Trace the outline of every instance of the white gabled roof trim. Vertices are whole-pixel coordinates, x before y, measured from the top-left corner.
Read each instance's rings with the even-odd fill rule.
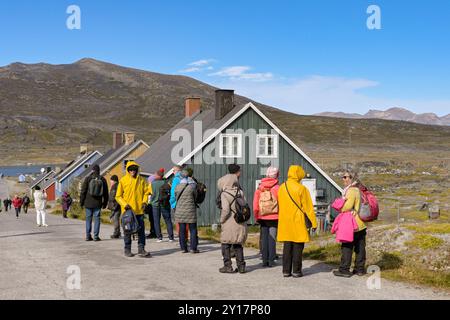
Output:
[[[254,111],[258,113],[272,128],[281,136],[299,153],[321,174],[334,186],[341,192],[343,192],[343,189],[327,174],[308,156],[287,136],[270,120],[255,106],[251,103],[250,103]]]
[[[124,152],[115,158],[119,160],[113,162],[106,168],[105,169],[101,169],[101,175],[105,174],[110,168],[117,164],[118,163],[116,162],[120,160],[132,151],[136,149],[140,144],[142,144],[148,148],[149,148],[149,145],[142,140],[139,140],[135,142],[134,143],[132,143],[136,145],[129,149],[128,149]]]
[[[101,157],[103,154],[96,150],[95,151],[88,155],[87,156],[85,155],[77,161],[79,163],[73,167],[69,172],[57,180],[60,183],[69,175],[73,172],[83,164],[90,159],[96,154],[99,154]]]
[[[239,111],[218,129],[198,146],[190,153],[177,164],[182,165],[190,159],[213,139],[244,113],[247,109],[251,108],[265,121],[299,153],[321,174],[335,187],[341,192],[344,190],[310,158],[288,137],[270,120],[254,105],[250,101]],[[166,178],[170,176],[173,172],[173,168],[165,174]],[[150,174],[142,172],[146,175],[151,175]]]

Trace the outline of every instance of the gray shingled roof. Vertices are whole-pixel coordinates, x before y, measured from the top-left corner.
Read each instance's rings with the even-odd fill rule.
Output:
[[[53,175],[50,175],[48,180],[44,182],[44,183],[41,188],[43,190],[45,189],[52,184],[55,180],[55,173],[51,174]]]
[[[80,179],[84,179],[86,177],[92,172],[91,167],[96,164],[100,166],[101,170],[103,166],[103,163],[106,163],[108,160],[118,149],[109,149],[104,155],[99,158],[88,168],[82,172],[79,176]]]
[[[52,170],[48,172],[43,172],[45,173],[38,175],[31,183],[30,181],[29,187],[32,188],[33,188],[37,185],[48,176],[53,172],[54,173],[56,173]]]
[[[244,104],[236,106],[221,119],[216,121],[215,116],[215,109],[204,110],[188,119],[185,118],[179,122],[171,129],[155,141],[145,153],[135,161],[141,166],[140,171],[142,174],[147,175],[152,174],[162,167],[165,168],[166,172],[176,164],[171,161],[171,154],[172,150],[180,141],[171,141],[171,135],[174,130],[181,129],[185,129],[190,132],[191,136],[194,137],[194,121],[202,121],[202,136],[206,130],[214,129],[218,129],[243,108],[246,106]],[[191,147],[193,151],[202,141]]]
[[[92,165],[98,164],[100,168],[100,173],[101,175],[105,174],[107,168],[111,165],[116,162],[121,155],[131,151],[136,148],[139,144],[144,142],[142,140],[138,140],[133,143],[129,145],[123,145],[116,149],[111,149],[106,152],[103,156],[98,159],[78,177],[83,180],[86,177],[92,172],[91,169]]]
[[[69,173],[74,169],[78,167],[82,164],[88,159],[96,152],[100,154],[101,157],[102,153],[101,153],[96,150],[87,153],[76,159],[67,167],[55,177],[57,178],[55,179],[59,180],[66,177],[68,173]]]

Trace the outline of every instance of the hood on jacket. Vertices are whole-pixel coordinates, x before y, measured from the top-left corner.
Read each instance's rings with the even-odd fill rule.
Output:
[[[126,167],[126,176],[127,174],[130,178],[131,176],[129,172],[128,173],[128,168],[134,165],[135,166],[139,167],[138,168],[137,176],[139,176],[139,172],[140,168],[139,164],[134,161],[128,161]]]
[[[258,189],[262,191],[266,189],[271,189],[278,184],[278,179],[274,178],[269,178],[267,177],[262,179]]]
[[[222,189],[231,189],[239,185],[239,180],[237,175],[235,174],[227,174],[221,178],[222,180]]]
[[[302,180],[305,176],[305,172],[301,166],[299,165],[292,165],[289,167],[288,174],[288,180],[294,180],[298,182]]]

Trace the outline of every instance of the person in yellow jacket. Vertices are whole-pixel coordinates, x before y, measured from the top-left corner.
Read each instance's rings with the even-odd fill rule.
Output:
[[[302,253],[304,248],[304,244],[310,241],[309,232],[306,225],[307,217],[311,223],[311,227],[314,231],[317,227],[317,222],[311,197],[307,188],[299,182],[305,177],[305,173],[302,167],[298,165],[291,165],[288,171],[288,180],[280,186],[278,196],[279,211],[278,232],[277,241],[284,242],[283,251],[283,277],[302,277]]]
[[[350,243],[342,243],[341,248],[341,261],[339,270],[333,272],[335,276],[346,277],[350,277],[354,274],[361,276],[365,275],[366,249],[365,251],[366,239],[366,226],[360,218],[358,213],[360,209],[361,199],[360,191],[358,187],[359,181],[355,172],[349,171],[345,171],[342,177],[345,187],[342,196],[346,199],[341,212],[352,212],[358,226],[358,230],[354,234],[354,241]],[[355,266],[352,273],[350,269],[353,252],[354,251],[356,255],[355,260]]]
[[[139,225],[138,238],[138,255],[142,257],[151,257],[150,253],[145,251],[145,234],[144,215],[145,207],[147,203],[148,197],[152,192],[151,187],[143,177],[139,176],[139,165],[133,161],[129,161],[126,166],[126,175],[119,180],[115,199],[121,207],[121,214],[128,210],[132,210],[135,214]],[[132,243],[131,234],[124,234],[125,250],[125,256],[132,257],[131,248]]]

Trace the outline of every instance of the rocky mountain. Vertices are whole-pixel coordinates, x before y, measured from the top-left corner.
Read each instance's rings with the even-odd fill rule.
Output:
[[[184,98],[191,95],[202,97],[202,108],[212,108],[215,101],[215,87],[186,76],[168,75],[128,68],[92,59],[83,59],[72,64],[54,65],[44,63],[32,64],[15,63],[0,68],[0,146],[0,164],[12,164],[48,162],[59,163],[73,158],[79,148],[80,142],[90,142],[97,148],[105,150],[111,145],[113,130],[136,131],[138,137],[150,144],[184,117]],[[345,145],[350,143],[336,133],[347,132],[356,125],[371,135],[369,140],[364,136],[352,136],[351,141],[353,146],[372,144],[376,142],[381,146],[389,144],[395,145],[399,144],[424,143],[431,141],[439,147],[447,147],[450,140],[450,130],[442,130],[442,127],[406,123],[399,126],[396,122],[371,119],[352,120],[312,116],[302,116],[284,111],[252,101],[264,112],[295,142],[303,146],[323,147]],[[236,104],[245,103],[252,100],[241,96],[235,96]]]
[[[320,116],[341,118],[364,119],[362,118],[373,119],[397,120],[417,123],[431,125],[435,125],[450,126],[450,114],[440,117],[433,113],[429,113],[417,114],[403,108],[394,107],[389,109],[385,111],[375,110],[369,110],[367,113],[363,115],[355,113],[331,112],[324,112],[315,115]]]

